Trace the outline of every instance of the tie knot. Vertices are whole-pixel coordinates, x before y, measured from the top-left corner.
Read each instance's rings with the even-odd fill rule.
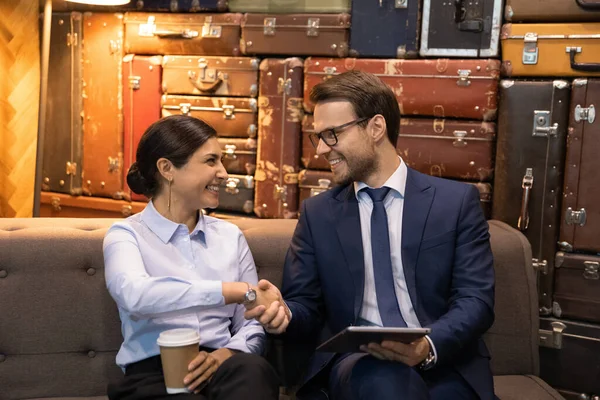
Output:
[[[375,189],[368,188],[364,189],[366,192],[370,197],[374,203],[383,201],[387,194],[389,193],[390,189],[389,187],[384,187]]]

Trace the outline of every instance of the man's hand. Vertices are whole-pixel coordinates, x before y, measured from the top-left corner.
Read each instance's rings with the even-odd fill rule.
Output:
[[[245,319],[256,319],[265,329],[268,333],[275,334],[280,334],[285,332],[290,320],[291,316],[290,312],[282,298],[281,294],[278,288],[267,280],[258,281],[257,300],[251,309],[246,305],[247,310],[245,313]]]
[[[384,341],[380,344],[370,342],[368,346],[361,346],[361,350],[367,352],[377,358],[383,360],[387,360],[401,362],[411,367],[419,364],[426,358],[430,350],[430,345],[428,340],[424,337],[409,344],[391,341]]]
[[[189,373],[184,379],[184,383],[190,391],[196,394],[200,392],[209,381],[212,376],[223,362],[235,354],[235,351],[225,348],[221,348],[209,353],[204,351],[200,352],[193,361],[189,364],[188,369]]]

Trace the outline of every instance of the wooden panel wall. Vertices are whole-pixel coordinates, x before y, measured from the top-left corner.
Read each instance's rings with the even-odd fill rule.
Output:
[[[0,0],[0,217],[28,217],[32,216],[33,204],[39,100],[40,61],[39,50],[39,2],[27,0]]]

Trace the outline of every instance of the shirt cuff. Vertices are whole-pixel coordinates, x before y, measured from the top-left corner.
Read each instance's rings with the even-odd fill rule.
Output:
[[[438,357],[437,356],[437,352],[435,347],[431,339],[426,335],[425,337],[428,341],[432,350],[433,350],[434,357],[433,364],[435,365],[437,362]]]

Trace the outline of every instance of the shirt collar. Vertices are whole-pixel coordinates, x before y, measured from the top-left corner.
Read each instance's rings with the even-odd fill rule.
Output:
[[[395,171],[381,187],[388,187],[394,190],[402,196],[400,197],[404,197],[407,177],[407,167],[401,157],[399,157],[400,163],[398,167]],[[366,183],[362,182],[354,182],[354,189],[356,197],[358,198],[358,194],[360,190],[370,187]]]
[[[187,226],[184,224],[178,224],[166,218],[159,213],[154,206],[152,201],[150,200],[141,214],[141,218],[151,231],[155,233],[164,243],[168,243],[172,238],[175,233],[180,226],[187,232]],[[206,223],[202,212],[200,212],[198,221],[194,229],[190,234],[191,238],[201,232],[205,232]]]

